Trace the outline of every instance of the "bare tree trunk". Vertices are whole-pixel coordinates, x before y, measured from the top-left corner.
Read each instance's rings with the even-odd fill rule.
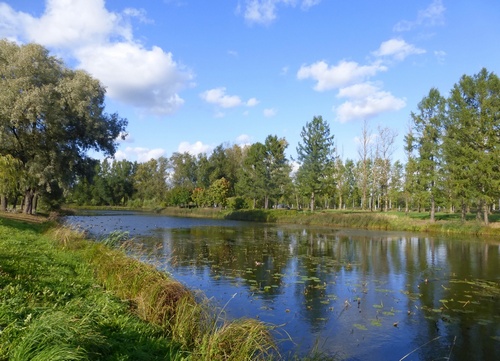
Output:
[[[314,211],[315,195],[314,190],[311,194],[310,203],[310,211],[312,212]]]

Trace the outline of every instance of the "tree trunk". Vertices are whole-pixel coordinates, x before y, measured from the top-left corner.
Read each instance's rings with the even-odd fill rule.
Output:
[[[264,200],[264,208],[267,210],[268,209],[269,199],[268,195],[265,195]]]
[[[7,210],[7,197],[4,195],[0,195],[0,210],[6,212]]]
[[[461,211],[461,221],[464,222],[465,222],[466,218],[466,205],[463,199],[462,198]]]
[[[489,208],[487,203],[485,201],[483,204],[483,211],[484,221],[485,225],[489,225]]]
[[[431,222],[435,222],[435,200],[433,195],[431,193],[431,201],[430,216],[430,220]]]
[[[25,192],[24,211],[25,214],[32,214],[33,212],[33,205],[34,193],[33,189],[27,189]]]
[[[314,210],[315,197],[315,193],[313,192],[311,193],[310,204],[310,211],[313,212]]]

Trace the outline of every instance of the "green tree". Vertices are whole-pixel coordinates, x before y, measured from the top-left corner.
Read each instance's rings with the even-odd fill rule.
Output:
[[[21,174],[22,170],[22,166],[21,162],[10,155],[6,155],[4,156],[0,156],[0,210],[5,211],[7,210],[7,202],[10,197],[17,197],[19,190],[19,180],[22,176]]]
[[[413,150],[416,151],[416,166],[418,169],[418,181],[430,204],[430,221],[435,222],[436,199],[440,188],[438,184],[442,176],[440,172],[442,160],[442,139],[446,107],[446,100],[436,88],[432,88],[427,96],[423,98],[418,105],[418,113],[411,112],[411,117],[413,124]]]
[[[321,194],[327,185],[327,180],[332,176],[335,149],[333,140],[334,136],[330,134],[330,128],[327,122],[320,116],[315,116],[311,122],[307,122],[302,129],[301,134],[302,142],[299,142],[297,149],[298,159],[300,166],[297,173],[297,180],[299,187],[303,193],[310,195],[310,210],[314,212],[315,200],[316,195]]]
[[[258,199],[263,199],[266,194],[266,167],[265,163],[266,155],[266,146],[259,142],[257,142],[248,147],[245,156],[244,156],[239,178],[236,188],[239,194],[248,197],[253,200],[253,208],[255,208]]]
[[[172,168],[172,172],[170,182],[174,187],[184,187],[191,190],[196,186],[197,180],[197,176],[196,171],[197,169],[196,158],[187,152],[182,153],[174,152],[170,158],[170,164]]]
[[[134,178],[134,187],[136,190],[136,196],[142,205],[160,206],[165,199],[167,191],[167,185],[166,181],[168,177],[168,159],[161,157],[158,159],[152,159],[147,162],[138,164],[137,167]]]
[[[483,68],[478,74],[471,76],[462,76],[459,82],[454,85],[448,100],[448,116],[445,123],[444,153],[451,184],[455,197],[462,199],[462,218],[465,219],[465,206],[469,199],[477,200],[478,212],[482,211],[484,222],[489,223],[488,215],[490,206],[500,195],[500,80],[496,74],[489,72]]]
[[[25,198],[25,213],[34,212],[33,201],[42,188],[50,191],[56,183],[60,188],[69,185],[82,170],[89,150],[101,151],[106,155],[113,155],[116,149],[118,136],[124,133],[127,122],[116,114],[109,115],[104,112],[105,87],[82,70],[73,71],[64,66],[60,60],[49,55],[47,49],[35,44],[19,45],[2,39],[0,46],[0,155],[10,155],[21,162],[24,176],[21,183],[24,188]]]
[[[213,182],[207,191],[208,193],[207,195],[210,201],[210,203],[216,207],[220,206],[224,208],[226,201],[229,196],[231,185],[224,177]]]
[[[288,144],[284,138],[279,138],[275,135],[269,135],[265,141],[265,156],[264,160],[265,170],[265,179],[264,183],[265,187],[265,196],[264,207],[266,210],[269,206],[269,199],[272,198],[277,202],[280,197],[284,195],[286,190],[290,187],[291,182],[290,177],[291,168],[285,154]]]

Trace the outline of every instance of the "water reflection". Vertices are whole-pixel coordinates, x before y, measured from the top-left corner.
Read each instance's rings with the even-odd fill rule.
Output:
[[[292,351],[306,352],[316,345],[322,351],[352,360],[383,360],[387,359],[424,360],[432,359],[473,360],[500,359],[500,243],[487,241],[348,230],[317,229],[286,226],[207,224],[181,228],[159,228],[140,240],[151,252],[148,259],[191,287],[200,289],[223,305],[230,300],[226,308],[228,315],[236,317],[255,317],[280,326],[283,354]],[[288,334],[293,341],[285,339]]]

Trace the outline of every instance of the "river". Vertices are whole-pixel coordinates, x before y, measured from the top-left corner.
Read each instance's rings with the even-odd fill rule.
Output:
[[[306,354],[314,349],[328,355],[347,360],[500,360],[500,241],[481,239],[471,236],[452,237],[433,235],[306,227],[294,225],[274,225],[244,222],[172,217],[138,212],[100,211],[67,217],[67,223],[84,229],[97,236],[116,230],[127,231],[135,242],[142,244],[142,252],[134,256],[152,263],[192,289],[201,290],[223,308],[228,317],[251,317],[279,327],[274,331],[283,355]]]

